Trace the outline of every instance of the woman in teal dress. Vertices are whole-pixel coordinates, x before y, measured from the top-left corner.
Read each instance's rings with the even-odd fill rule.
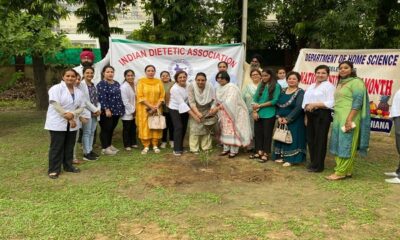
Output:
[[[288,128],[292,134],[293,142],[290,144],[274,141],[275,162],[281,163],[284,162],[283,166],[288,167],[293,164],[297,164],[305,161],[306,151],[306,130],[304,122],[304,112],[302,109],[302,103],[304,94],[304,90],[298,87],[301,80],[300,74],[296,72],[288,72],[287,79],[288,87],[283,90],[278,100],[276,113],[279,124],[287,124]]]
[[[339,64],[339,82],[335,92],[335,100],[334,115],[331,134],[330,145],[330,152],[335,155],[336,166],[332,175],[325,177],[329,180],[340,180],[352,176],[355,157],[358,148],[360,155],[365,156],[369,145],[370,129],[369,98],[363,80],[357,77],[353,67],[353,62],[345,61]]]

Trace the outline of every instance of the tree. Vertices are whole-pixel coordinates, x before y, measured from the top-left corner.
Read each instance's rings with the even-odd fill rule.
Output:
[[[56,0],[35,0],[27,2],[20,0],[12,2],[1,0],[0,7],[3,11],[0,14],[1,19],[3,19],[3,25],[0,29],[0,50],[7,56],[20,56],[30,54],[32,58],[34,77],[34,82],[36,94],[36,105],[39,110],[43,110],[47,108],[48,104],[47,89],[47,84],[45,74],[44,56],[48,54],[52,54],[61,49],[62,34],[54,34],[50,28],[62,17],[65,17],[67,12],[65,9],[58,5]]]
[[[76,16],[82,17],[82,21],[78,25],[78,32],[82,33],[84,32],[88,33],[91,37],[99,39],[102,57],[103,57],[107,54],[109,47],[109,38],[112,33],[122,33],[123,29],[116,27],[110,27],[109,22],[110,20],[114,20],[116,18],[115,14],[125,10],[125,8],[136,4],[136,0],[85,0],[87,1],[79,0],[75,1],[71,0],[69,2],[77,4],[81,4],[81,7],[75,12]]]
[[[144,7],[147,14],[153,16],[153,21],[146,22],[139,31],[134,32],[129,38],[137,40],[171,44],[202,44],[209,43],[210,37],[209,33],[216,27],[219,19],[219,15],[216,10],[216,6],[217,0],[151,0],[145,2]]]

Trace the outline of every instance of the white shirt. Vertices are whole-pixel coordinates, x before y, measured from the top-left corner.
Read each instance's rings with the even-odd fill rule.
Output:
[[[133,89],[130,84],[126,81],[124,81],[121,86],[120,88],[121,90],[121,95],[122,99],[125,109],[125,113],[122,117],[121,119],[124,120],[134,120],[133,115],[135,111],[135,103],[136,105],[135,97],[136,95]]]
[[[307,104],[314,103],[323,103],[327,108],[332,109],[333,109],[334,105],[334,98],[335,86],[327,80],[321,83],[320,83],[318,87],[316,87],[316,83],[313,84],[308,87],[304,95],[302,106],[303,110]]]
[[[390,111],[390,116],[391,118],[398,117],[400,116],[400,90],[398,90],[395,94],[394,99],[393,97],[392,105]]]
[[[84,99],[82,91],[75,87],[74,88],[74,99],[66,86],[65,82],[62,81],[61,83],[57,84],[50,88],[48,93],[49,95],[49,102],[56,102],[60,104],[63,109],[67,112],[72,112],[79,108],[83,108],[85,106]],[[58,113],[55,109],[53,105],[50,104],[48,108],[45,125],[45,129],[53,131],[67,131],[68,121],[64,118],[62,114]],[[70,131],[74,131],[78,130],[79,120],[79,116],[74,116],[75,120],[77,123],[77,127],[73,128],[70,128]]]
[[[176,83],[171,87],[170,92],[170,99],[169,103],[168,108],[179,111],[179,113],[184,113],[190,111],[190,107],[188,105],[188,97],[187,88],[185,87],[181,87]]]
[[[106,56],[100,61],[92,65],[92,66],[94,69],[94,76],[92,80],[92,81],[95,85],[102,80],[101,73],[103,69],[105,66],[110,64],[110,52],[108,52]],[[81,65],[78,66],[74,68],[73,69],[79,73],[82,79],[83,79],[83,68],[85,68]]]
[[[279,85],[280,85],[282,89],[285,88],[289,87],[288,86],[286,79],[278,79],[277,81]]]

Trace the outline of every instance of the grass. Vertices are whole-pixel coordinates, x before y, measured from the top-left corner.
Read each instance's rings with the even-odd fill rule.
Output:
[[[331,155],[327,161],[328,169],[324,174],[307,174],[302,167],[284,168],[272,163],[254,165],[274,170],[282,176],[271,181],[257,183],[230,181],[207,181],[169,187],[163,186],[154,187],[147,184],[147,179],[172,174],[164,169],[153,169],[152,164],[165,161],[172,156],[167,149],[159,155],[150,154],[143,157],[138,150],[131,153],[123,151],[116,157],[102,157],[98,162],[89,162],[80,166],[81,174],[63,173],[58,180],[50,180],[46,175],[49,134],[43,129],[45,113],[24,110],[14,111],[19,103],[9,104],[0,113],[0,203],[0,239],[189,239],[400,239],[399,186],[384,184],[382,172],[394,169],[398,162],[393,137],[373,135],[370,155],[365,159],[358,159],[353,179],[336,182],[328,182],[323,177],[332,171],[333,163]],[[120,131],[118,127],[115,145],[122,149]]]

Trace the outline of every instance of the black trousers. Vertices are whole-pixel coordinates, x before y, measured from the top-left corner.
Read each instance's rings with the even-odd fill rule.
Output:
[[[123,143],[125,148],[130,147],[137,144],[136,133],[136,126],[135,119],[131,120],[122,120],[123,126]]]
[[[319,171],[324,171],[324,163],[326,155],[327,147],[327,139],[331,121],[332,121],[331,110],[325,109],[319,109],[312,112],[306,112],[307,120],[307,125],[306,130],[307,140],[310,158],[311,164],[310,162],[309,168]]]
[[[164,112],[163,115],[165,116],[166,120],[166,126],[168,126],[164,129],[163,130],[162,138],[162,142],[167,142],[168,137],[169,137],[169,141],[173,141],[175,139],[173,138],[174,132],[174,128],[172,122],[171,117],[169,112]]]
[[[261,118],[256,121],[254,121],[254,128],[255,138],[254,136],[255,144],[255,150],[257,154],[259,150],[265,153],[270,154],[271,152],[272,138],[276,117],[275,119],[275,116],[271,118]]]
[[[189,115],[188,113],[184,113],[180,114],[177,110],[170,109],[170,114],[174,129],[174,135],[173,133],[174,141],[174,151],[177,152],[183,152],[183,142],[185,135],[188,123]]]
[[[74,168],[72,164],[73,156],[73,151],[75,143],[76,135],[76,131],[69,131],[69,124],[67,131],[50,131],[50,139],[49,160],[49,164],[48,173],[61,173],[61,166],[62,164],[65,171],[72,171]]]
[[[398,153],[400,156],[400,117],[394,117],[393,120],[395,129],[395,133],[396,147]],[[396,170],[396,173],[399,174],[400,174],[400,161],[399,164]]]
[[[112,145],[112,138],[114,130],[116,127],[118,123],[120,116],[118,116],[106,117],[106,115],[102,113],[100,116],[100,119],[99,124],[101,128],[100,137],[101,144],[103,149],[107,148]]]

